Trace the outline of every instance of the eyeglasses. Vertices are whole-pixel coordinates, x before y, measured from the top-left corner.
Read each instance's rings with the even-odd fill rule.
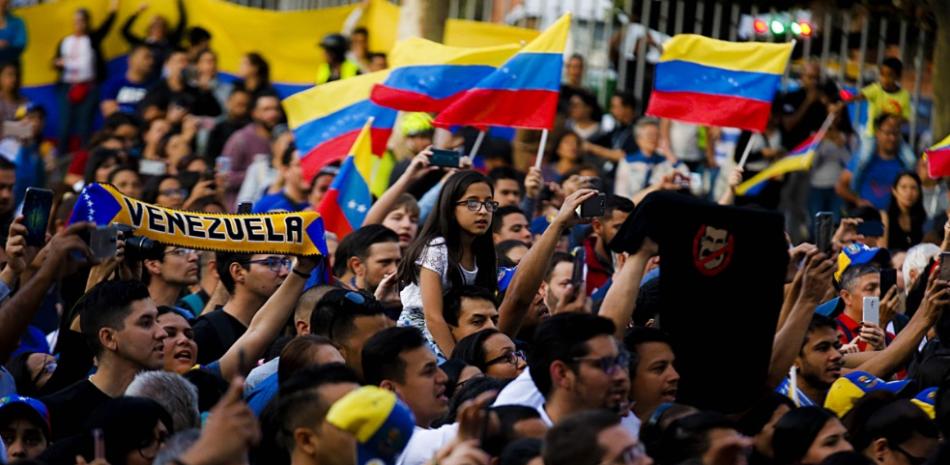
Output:
[[[278,272],[282,269],[290,269],[292,265],[292,259],[285,257],[269,257],[265,259],[253,260],[249,261],[249,263],[254,264],[259,264],[263,265],[267,267],[273,272]]]
[[[45,362],[43,366],[31,382],[35,386],[41,377],[45,374],[52,375],[58,366],[56,359],[50,358]]]
[[[141,446],[138,450],[139,455],[143,458],[150,461],[154,459],[161,448],[165,443],[167,439],[167,433],[159,433],[157,437],[153,437],[146,443]]]
[[[189,192],[185,189],[166,189],[159,191],[159,195],[170,197],[176,197],[174,196],[182,197],[186,197]]]
[[[904,449],[898,445],[891,446],[889,445],[891,449],[899,452],[907,458],[910,465],[923,465],[927,461],[927,457],[918,457],[909,453]]]
[[[638,442],[637,444],[627,447],[614,459],[610,463],[628,465],[635,465],[641,462],[647,456],[644,444]]]
[[[617,374],[618,370],[627,370],[630,359],[629,353],[622,351],[617,356],[611,357],[612,356],[598,358],[594,357],[577,357],[573,358],[573,361],[578,362],[591,362],[594,366],[602,371],[609,376]]]
[[[179,257],[186,257],[198,253],[196,249],[180,248],[175,248],[171,250],[164,253],[167,255],[171,255]]]
[[[486,367],[500,363],[507,363],[514,366],[518,367],[521,361],[525,360],[525,356],[524,352],[520,350],[509,352],[503,355],[487,361],[485,363]]]
[[[500,203],[490,200],[481,201],[474,199],[469,199],[462,201],[456,202],[456,205],[462,205],[466,206],[469,211],[476,212],[480,210],[481,206],[484,206],[487,212],[491,213],[498,209]]]

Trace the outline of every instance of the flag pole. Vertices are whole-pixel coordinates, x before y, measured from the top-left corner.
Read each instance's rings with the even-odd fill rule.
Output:
[[[744,166],[750,154],[752,145],[751,135],[748,140],[743,153],[738,164],[738,169],[744,169]],[[760,133],[752,133],[755,135]]]
[[[540,170],[542,165],[543,157],[544,152],[549,132],[548,129],[543,129],[538,151],[535,162],[535,168]]]
[[[472,148],[471,154],[468,155],[470,159],[474,160],[475,156],[477,155],[480,148],[483,142],[486,132],[485,130],[480,130]]]

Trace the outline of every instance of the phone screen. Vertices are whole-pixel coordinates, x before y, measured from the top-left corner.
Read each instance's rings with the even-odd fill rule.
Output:
[[[579,216],[583,218],[590,218],[603,216],[606,210],[606,194],[602,193],[598,193],[598,194],[584,201],[580,206]]]
[[[242,202],[238,205],[237,212],[239,214],[250,214],[252,211],[252,206],[253,206],[252,202]]]
[[[816,214],[815,221],[815,237],[816,245],[819,251],[827,254],[831,252],[831,241],[833,233],[833,214],[830,212],[820,212]]]
[[[942,252],[940,255],[940,263],[938,279],[945,281],[950,281],[950,252]]]
[[[25,194],[22,212],[24,219],[24,223],[27,229],[26,241],[27,245],[41,247],[45,244],[45,239],[49,221],[53,194],[51,190],[31,187],[28,187]]]
[[[871,323],[875,325],[880,325],[879,306],[880,302],[878,297],[863,297],[863,316],[862,321],[866,323]]]
[[[460,160],[461,156],[460,152],[452,150],[436,149],[432,149],[432,154],[430,158],[430,163],[434,166],[450,168],[456,168],[460,167]]]
[[[585,249],[578,247],[574,253],[574,264],[571,283],[575,286],[576,289],[583,285],[585,279],[585,273],[584,273],[586,264],[585,255]]]
[[[890,269],[882,269],[880,273],[880,295],[882,299],[886,295],[888,291],[896,285],[897,277],[897,270],[892,268]]]

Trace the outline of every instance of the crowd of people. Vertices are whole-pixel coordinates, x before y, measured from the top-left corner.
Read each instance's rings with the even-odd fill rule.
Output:
[[[315,210],[337,174],[338,163],[327,165],[308,180],[262,55],[247,53],[237,82],[219,75],[210,33],[189,25],[182,0],[177,25],[154,15],[143,38],[131,33],[148,4],[121,27],[129,46],[127,70],[108,76],[99,44],[115,22],[118,0],[103,19],[84,9],[76,12],[71,33],[55,48],[53,64],[60,72],[57,139],[43,136],[47,110],[26,100],[19,90],[19,56],[25,43],[24,24],[0,2],[0,113],[5,125],[0,148],[0,385],[0,463],[127,465],[335,464],[462,465],[741,465],[950,464],[950,315],[950,285],[941,254],[950,250],[948,187],[926,175],[926,164],[911,152],[902,134],[911,107],[900,84],[901,61],[885,59],[878,80],[855,96],[844,95],[810,62],[801,67],[796,90],[777,96],[767,133],[744,132],[724,156],[721,142],[729,130],[643,116],[641,103],[624,91],[612,94],[606,113],[585,83],[584,56],[566,58],[555,129],[538,168],[515,155],[526,138],[486,138],[475,168],[444,169],[430,163],[436,132],[429,113],[404,114],[390,149],[400,157],[386,189],[347,236],[328,235],[326,256],[204,251],[164,244],[149,249],[125,236],[113,257],[94,259],[87,238],[94,225],[69,220],[83,186],[108,182],[126,196],[165,208],[221,214],[251,203],[251,213]],[[662,191],[704,199],[725,208],[778,210],[786,217],[789,264],[784,295],[779,314],[766,378],[742,411],[716,411],[678,403],[677,345],[663,326],[660,238],[648,239],[634,252],[617,252],[615,237],[649,195]],[[314,74],[317,85],[387,67],[385,54],[368,52],[368,30],[357,27],[359,7],[343,31],[320,40],[326,61]],[[806,141],[832,115],[811,170],[768,180],[754,194],[736,195],[736,187]],[[28,243],[25,219],[16,212],[29,186],[50,188],[55,196],[44,246]],[[811,220],[817,212],[831,212],[836,225],[829,249],[818,250]],[[868,131],[853,129],[846,104],[868,100]],[[475,133],[463,129],[447,138],[446,148],[473,148]],[[879,318],[872,322],[863,311],[868,297],[879,297]],[[582,204],[602,195],[602,211],[581,217]],[[709,364],[743,364],[743,360],[709,360]],[[748,163],[736,165],[750,144]]]

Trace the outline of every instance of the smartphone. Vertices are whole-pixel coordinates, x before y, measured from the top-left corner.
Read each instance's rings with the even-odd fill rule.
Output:
[[[578,215],[583,218],[587,218],[600,217],[604,215],[606,210],[606,193],[598,193],[598,194],[584,201],[579,207]]]
[[[940,265],[938,279],[945,281],[950,281],[950,252],[941,252],[940,257]]]
[[[224,174],[229,172],[231,167],[231,160],[224,156],[220,156],[215,159],[215,172]]]
[[[866,237],[882,237],[884,234],[884,224],[880,221],[865,221],[855,227],[857,233]]]
[[[92,434],[94,443],[94,456],[95,460],[105,460],[106,456],[106,451],[103,432],[102,429],[96,428],[92,430]]]
[[[882,269],[880,273],[880,297],[883,298],[887,293],[890,289],[896,286],[897,276],[897,270],[892,268]]]
[[[27,229],[26,240],[27,245],[31,246],[42,247],[45,243],[46,234],[48,227],[53,197],[53,192],[47,189],[32,187],[27,187],[25,194],[22,209],[22,214],[24,217],[24,223]]]
[[[237,213],[240,214],[248,214],[252,213],[253,202],[240,202],[237,209]]]
[[[182,188],[187,190],[190,192],[193,188],[199,181],[201,177],[201,173],[188,171],[178,173],[178,178],[180,182]]]
[[[449,168],[460,168],[461,153],[453,150],[437,149],[433,148],[431,157],[430,158],[430,165],[435,166]]]
[[[573,268],[571,282],[575,289],[579,289],[585,281],[586,254],[584,249],[580,247],[577,247],[574,252]]]
[[[880,325],[880,320],[879,309],[880,301],[879,297],[869,296],[863,298],[863,314],[862,321],[866,323],[871,323],[875,325]]]
[[[834,226],[833,222],[834,222],[833,214],[830,212],[818,212],[815,217],[815,242],[818,249],[821,253],[830,254],[832,250],[832,239]]]
[[[19,139],[28,139],[32,137],[32,125],[25,121],[3,121],[2,134],[5,137],[11,137]]]
[[[116,256],[117,248],[118,228],[113,225],[108,226],[101,226],[89,232],[89,246],[93,256],[100,261]]]
[[[139,163],[139,172],[144,175],[153,176],[160,176],[166,174],[167,168],[165,162],[156,160],[141,160]]]

